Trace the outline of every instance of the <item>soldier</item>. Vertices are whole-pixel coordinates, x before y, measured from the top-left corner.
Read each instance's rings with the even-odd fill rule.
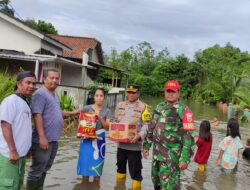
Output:
[[[148,158],[150,148],[153,143],[153,158],[151,172],[152,179],[154,186],[154,190],[167,190],[180,189],[180,170],[186,169],[193,153],[192,147],[194,146],[194,140],[190,132],[183,129],[182,124],[182,119],[184,116],[184,112],[187,111],[192,114],[184,104],[178,103],[180,86],[178,82],[173,80],[166,82],[164,87],[165,93],[165,102],[159,103],[154,111],[153,118],[146,135],[145,140],[143,144],[143,157]]]
[[[126,96],[127,100],[118,104],[115,111],[115,117],[118,123],[122,123],[137,124],[137,129],[138,133],[136,135],[132,140],[131,143],[118,143],[117,158],[117,181],[125,180],[126,176],[126,166],[128,161],[129,172],[132,179],[132,189],[137,189],[141,187],[142,176],[141,172],[142,166],[141,158],[142,159],[141,151],[142,145],[142,141],[146,133],[147,125],[146,121],[148,121],[150,115],[148,111],[148,106],[139,100],[140,93],[139,90],[139,86],[135,84],[129,84],[126,89]]]

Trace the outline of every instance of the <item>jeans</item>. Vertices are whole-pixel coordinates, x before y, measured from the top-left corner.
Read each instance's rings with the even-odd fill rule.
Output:
[[[47,150],[44,150],[40,149],[40,147],[39,143],[32,143],[31,152],[32,150],[32,164],[29,171],[27,179],[35,181],[40,179],[43,175],[47,173],[47,172],[51,167],[55,158],[58,148],[58,142],[56,141],[52,141],[54,142],[49,142],[49,145]]]

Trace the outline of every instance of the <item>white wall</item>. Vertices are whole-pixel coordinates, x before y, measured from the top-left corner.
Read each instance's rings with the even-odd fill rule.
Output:
[[[41,39],[14,25],[0,18],[0,49],[14,50],[18,51],[22,51],[26,53],[33,53],[41,49]]]

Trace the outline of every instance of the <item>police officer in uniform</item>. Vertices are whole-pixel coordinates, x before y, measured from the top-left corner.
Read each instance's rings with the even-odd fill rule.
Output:
[[[148,105],[144,104],[143,102],[139,100],[140,93],[138,85],[134,84],[129,84],[126,89],[126,101],[119,103],[116,108],[115,113],[115,118],[118,123],[122,123],[135,124],[137,125],[137,132],[136,136],[132,139],[131,143],[124,143],[118,142],[117,159],[117,181],[121,180],[125,180],[126,176],[126,167],[128,162],[128,167],[130,175],[132,179],[132,189],[137,189],[141,187],[142,175],[141,171],[142,169],[142,157],[141,153],[142,145],[142,141],[145,136],[148,124],[147,122],[150,120],[150,114],[148,109]]]

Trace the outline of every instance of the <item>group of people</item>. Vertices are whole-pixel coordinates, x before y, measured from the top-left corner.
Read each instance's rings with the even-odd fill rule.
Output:
[[[242,145],[239,124],[236,118],[233,117],[228,120],[227,127],[226,135],[223,139],[219,144],[219,152],[216,160],[216,164],[222,167],[223,172],[230,174],[235,172],[238,164],[239,164],[240,149],[243,149],[244,146]],[[211,152],[212,146],[212,135],[211,131],[210,122],[206,120],[201,122],[199,130],[199,136],[196,142],[197,150],[194,160],[198,165],[198,171],[204,171]],[[247,139],[246,144],[244,150],[242,154],[243,158],[250,159],[250,139]]]
[[[26,157],[32,154],[32,161],[27,178],[27,189],[32,190],[42,190],[47,171],[51,168],[57,152],[58,146],[58,142],[63,125],[63,116],[77,115],[80,111],[76,110],[69,112],[62,112],[55,91],[59,83],[60,76],[58,71],[55,69],[49,69],[43,71],[43,86],[35,91],[36,85],[36,79],[35,74],[29,71],[24,71],[18,74],[16,81],[16,91],[2,101],[0,115],[1,122],[0,139],[0,189],[6,189],[19,190],[23,184],[25,168]],[[33,94],[31,107],[30,105],[28,97]],[[35,127],[32,132],[32,116],[33,115]]]
[[[227,118],[229,119],[233,117],[238,119],[241,113],[243,117],[244,117],[247,122],[249,127],[250,127],[250,108],[249,106],[245,106],[243,107],[244,109],[242,111],[237,101],[237,99],[234,99],[232,102],[228,103],[225,100],[217,102],[217,104],[216,104],[219,109],[220,110],[225,114],[227,114]],[[215,119],[217,119],[216,117]]]
[[[116,159],[117,171],[116,176],[117,182],[117,186],[121,187],[125,182],[127,175],[127,165],[132,182],[132,189],[141,189],[141,182],[143,178],[142,173],[142,156],[148,158],[150,149],[153,144],[152,179],[155,190],[166,189],[180,189],[180,171],[186,169],[193,153],[192,148],[194,144],[194,140],[192,132],[184,130],[182,126],[182,119],[185,111],[188,107],[178,102],[180,86],[176,80],[166,81],[164,88],[165,100],[158,104],[153,114],[152,120],[144,115],[148,106],[139,99],[140,95],[139,85],[133,84],[129,84],[126,88],[126,101],[121,102],[116,106],[114,120],[116,122],[134,124],[137,126],[137,133],[130,143],[118,142]],[[102,174],[102,170],[105,156],[105,141],[104,130],[108,130],[108,126],[111,118],[110,110],[104,106],[105,102],[105,90],[97,88],[94,93],[94,104],[84,106],[83,111],[91,113],[94,112],[98,115],[98,121],[96,126],[97,130],[97,139],[90,139],[87,135],[80,141],[80,149],[77,170],[78,175],[82,175],[82,181],[89,181],[89,176],[94,176],[94,181],[99,181]]]
[[[42,190],[47,171],[51,168],[57,152],[58,147],[58,143],[63,125],[63,117],[74,115],[78,115],[81,111],[89,113],[96,113],[97,117],[96,128],[96,139],[86,135],[81,139],[79,149],[79,154],[77,166],[77,174],[82,176],[82,181],[89,181],[89,177],[93,176],[95,181],[99,182],[102,174],[105,156],[105,131],[108,131],[111,120],[111,111],[105,105],[106,92],[101,88],[97,88],[94,92],[94,103],[70,112],[62,112],[55,91],[59,83],[60,75],[58,71],[54,69],[49,69],[43,71],[43,86],[35,91],[36,83],[35,74],[27,70],[18,74],[16,82],[16,92],[5,98],[2,102],[0,116],[1,121],[0,140],[0,189],[10,189],[19,190],[23,183],[24,177],[25,156],[32,155],[32,163],[29,169],[27,177],[27,190]],[[150,148],[153,147],[151,175],[153,184],[155,190],[163,190],[180,189],[180,179],[181,171],[187,168],[194,153],[193,148],[196,143],[198,148],[194,160],[198,165],[198,171],[204,171],[212,148],[212,135],[210,131],[210,123],[203,120],[200,126],[199,137],[195,144],[193,131],[183,129],[183,118],[187,110],[192,114],[187,106],[179,102],[180,88],[180,84],[175,80],[171,80],[166,82],[163,88],[166,99],[157,105],[153,112],[152,118],[145,117],[144,114],[148,106],[139,99],[140,95],[140,87],[135,84],[129,84],[126,88],[126,100],[117,104],[115,111],[114,122],[134,124],[137,126],[137,132],[130,143],[118,142],[116,161],[117,169],[116,178],[118,184],[124,184],[127,174],[127,164],[130,176],[132,179],[132,189],[140,189],[142,178],[142,157],[148,159]],[[219,145],[220,149],[219,155],[216,162],[221,165],[227,173],[234,169],[238,161],[239,150],[242,146],[240,138],[238,121],[232,118],[228,121],[227,135]],[[30,107],[28,98],[32,94],[32,103]],[[32,132],[32,115],[34,119],[34,128]],[[245,153],[249,155],[249,151]],[[250,147],[250,140],[248,144]]]

